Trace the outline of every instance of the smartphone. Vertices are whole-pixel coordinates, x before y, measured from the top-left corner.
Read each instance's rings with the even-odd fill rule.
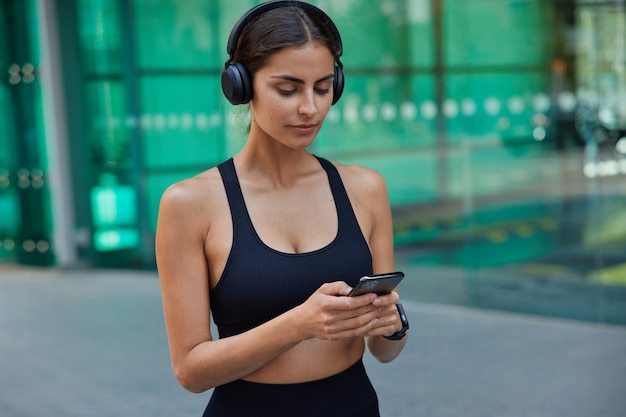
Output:
[[[362,277],[357,284],[347,296],[356,296],[368,293],[375,293],[378,295],[384,295],[390,293],[400,282],[404,277],[404,273],[399,271],[391,272],[392,273],[377,274]]]

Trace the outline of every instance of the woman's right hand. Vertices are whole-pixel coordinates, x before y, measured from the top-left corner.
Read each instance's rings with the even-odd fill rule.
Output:
[[[374,294],[367,294],[355,297],[346,297],[352,288],[342,280],[324,284],[302,304],[294,309],[299,318],[304,339],[316,338],[323,340],[336,340],[366,335],[377,323],[377,317],[381,310],[379,306],[373,304],[378,297]]]

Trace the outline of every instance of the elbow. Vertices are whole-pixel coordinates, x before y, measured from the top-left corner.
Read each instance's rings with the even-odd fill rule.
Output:
[[[378,355],[374,355],[377,361],[383,364],[387,364],[391,362],[395,359],[396,359],[399,354],[399,351],[398,353],[392,354]]]
[[[201,393],[206,391],[214,387],[214,385],[209,384],[205,381],[203,381],[189,369],[185,369],[185,367],[179,367],[174,370],[175,377],[178,383],[186,390],[192,393]]]
[[[368,340],[368,348],[373,357],[380,363],[386,364],[392,362],[398,357],[406,343],[406,339],[399,341],[389,341],[385,340],[381,337],[370,337]]]
[[[197,384],[191,383],[177,378],[177,379],[179,383],[183,388],[189,392],[196,394],[198,394],[202,393],[211,388],[212,387],[203,387]]]

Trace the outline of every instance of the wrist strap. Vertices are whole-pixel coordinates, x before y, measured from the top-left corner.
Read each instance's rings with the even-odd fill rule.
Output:
[[[382,336],[389,340],[401,340],[406,336],[406,332],[409,328],[409,324],[407,316],[401,303],[397,303],[396,306],[401,320],[402,326],[401,330],[389,336]]]

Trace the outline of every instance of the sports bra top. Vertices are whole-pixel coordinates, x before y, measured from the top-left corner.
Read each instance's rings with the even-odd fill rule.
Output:
[[[316,157],[327,174],[338,217],[338,230],[332,242],[320,249],[303,253],[287,253],[278,251],[266,245],[257,234],[247,210],[232,158],[218,166],[225,188],[230,208],[233,227],[233,237],[231,249],[225,268],[217,285],[210,290],[211,306],[214,321],[222,338],[245,332],[301,304],[324,283],[343,280],[353,287],[361,277],[372,273],[372,259],[370,250],[360,228],[337,169],[327,160]]]

